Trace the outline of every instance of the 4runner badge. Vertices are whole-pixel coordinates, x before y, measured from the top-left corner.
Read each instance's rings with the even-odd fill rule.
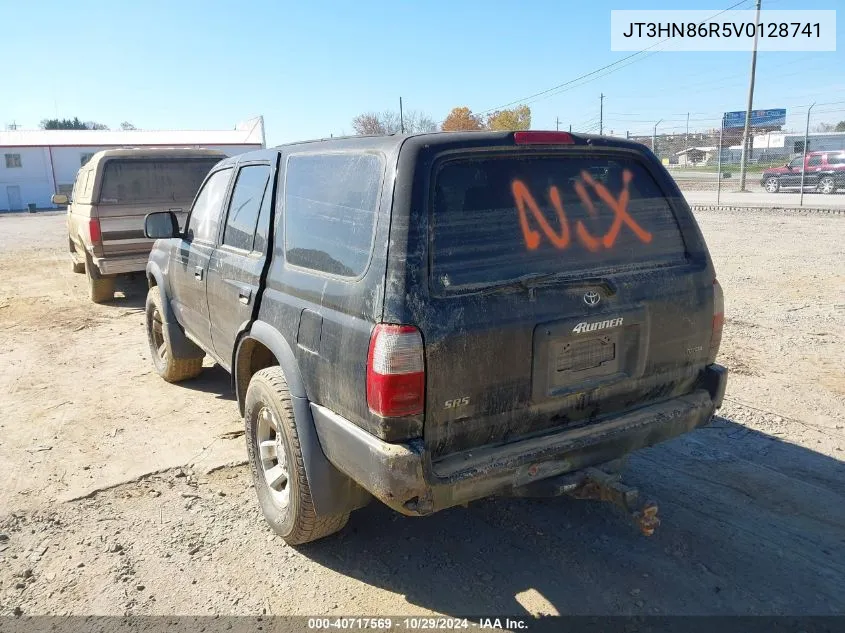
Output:
[[[575,326],[572,331],[574,333],[579,333],[590,332],[614,327],[621,326],[623,322],[623,317],[607,320],[592,323],[582,322]]]

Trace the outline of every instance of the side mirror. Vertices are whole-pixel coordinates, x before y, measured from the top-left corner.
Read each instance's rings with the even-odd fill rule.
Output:
[[[168,211],[164,212],[157,212],[146,214],[144,222],[144,234],[147,239],[168,239],[180,236],[178,221],[176,216],[173,212]]]
[[[69,200],[67,195],[63,194],[54,194],[51,198],[51,202],[56,205],[65,206],[69,204]]]
[[[783,166],[787,169],[791,170],[792,168],[790,164],[788,163]]]

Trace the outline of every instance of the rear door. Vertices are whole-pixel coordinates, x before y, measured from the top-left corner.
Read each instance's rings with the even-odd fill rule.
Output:
[[[231,358],[237,334],[252,318],[257,302],[260,280],[266,259],[265,251],[271,206],[273,175],[276,168],[265,161],[240,165],[229,201],[220,243],[211,257],[208,271],[207,292],[211,329],[211,335],[215,351],[222,360],[227,361]]]
[[[233,169],[229,167],[215,172],[208,177],[199,192],[189,215],[183,238],[171,253],[171,259],[168,273],[171,291],[171,305],[179,322],[189,336],[207,350],[212,350],[208,305],[206,295],[206,285],[209,262],[217,241],[221,216],[228,191]]]
[[[805,186],[815,188],[818,184],[825,160],[826,156],[823,154],[810,155],[807,162],[807,169],[805,177]]]
[[[673,192],[668,176],[633,150],[588,148],[477,151],[443,155],[434,162],[429,190],[428,297],[418,303],[417,318],[426,346],[426,381],[425,439],[437,458],[482,445],[505,442],[553,428],[580,426],[642,405],[689,392],[707,358],[712,324],[713,274],[703,243],[682,199],[668,200],[659,179]],[[682,210],[686,224],[693,227],[687,242],[675,215]]]
[[[780,176],[780,181],[781,187],[800,187],[801,183],[801,178],[804,161],[804,156],[800,156],[793,159],[788,163],[789,169]]]
[[[115,158],[106,160],[100,176],[99,193],[94,198],[101,229],[103,254],[108,257],[148,253],[154,243],[143,236],[143,225],[145,214],[156,211],[171,211],[175,213],[182,228],[190,205],[209,170],[218,162],[219,158]],[[89,187],[93,185],[93,172]]]

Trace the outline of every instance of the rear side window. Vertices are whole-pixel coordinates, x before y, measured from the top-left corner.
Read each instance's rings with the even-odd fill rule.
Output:
[[[94,170],[86,170],[86,177],[84,187],[81,193],[82,197],[87,201],[91,200],[93,191],[94,183],[96,178]]]
[[[841,155],[828,155],[828,164],[835,165],[845,164],[845,154]]]
[[[248,251],[253,250],[257,222],[263,199],[267,185],[270,174],[270,167],[266,165],[252,165],[241,168],[238,174],[231,197],[224,232],[223,243],[232,247]]]
[[[380,191],[383,178],[384,164],[380,155],[369,153],[294,154],[287,161],[284,204],[285,228],[285,258],[291,264],[322,272],[348,277],[357,277],[366,270],[371,253]]]
[[[82,200],[86,185],[87,180],[90,173],[89,171],[80,171],[78,174],[74,185],[72,199],[75,200]]]
[[[436,290],[447,291],[489,286],[536,274],[576,273],[622,266],[656,266],[683,262],[686,258],[685,245],[675,217],[662,191],[647,170],[631,156],[609,156],[488,154],[446,161],[435,170],[431,222],[432,282]]]

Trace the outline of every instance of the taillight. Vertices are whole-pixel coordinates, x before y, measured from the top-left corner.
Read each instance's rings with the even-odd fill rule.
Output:
[[[710,345],[708,365],[714,363],[720,347],[724,322],[724,301],[722,289],[718,281],[714,279],[713,284],[714,297],[711,340]]]
[[[423,413],[425,382],[424,351],[421,334],[416,327],[405,325],[377,324],[371,334],[367,368],[367,400],[370,411],[382,417],[399,417]]]
[[[514,133],[514,140],[515,144],[523,145],[540,144],[574,144],[575,140],[568,132],[548,131],[518,131]]]
[[[92,244],[99,244],[102,238],[100,224],[98,218],[90,218],[89,221],[89,233]]]

